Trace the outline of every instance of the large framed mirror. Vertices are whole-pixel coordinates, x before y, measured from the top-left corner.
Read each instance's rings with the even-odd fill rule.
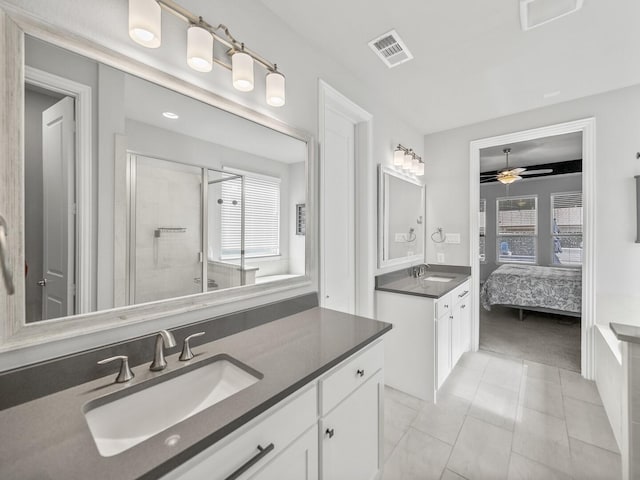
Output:
[[[6,114],[18,124],[7,123],[2,148],[12,153],[13,163],[7,165],[9,175],[2,180],[5,193],[0,199],[0,213],[6,217],[10,235],[8,260],[13,272],[16,294],[0,293],[0,308],[8,313],[0,331],[0,351],[89,332],[284,291],[313,290],[314,181],[313,136],[105,49],[45,27],[32,18],[1,16],[5,42],[1,55],[6,68],[16,74],[3,87],[4,98],[14,98]]]
[[[425,226],[424,217],[425,201],[424,186],[419,181],[412,177],[385,166],[379,165],[378,172],[378,264],[380,268],[405,264],[416,261],[424,261],[424,230]]]

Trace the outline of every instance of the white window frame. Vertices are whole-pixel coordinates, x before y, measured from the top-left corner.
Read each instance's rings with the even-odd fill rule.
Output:
[[[281,256],[281,192],[281,179],[275,176],[223,166],[223,171],[230,174],[241,175],[245,178],[245,189],[244,193],[245,199],[245,245],[244,249],[245,253],[244,258],[247,259],[272,258]],[[247,253],[247,236],[246,236],[248,216],[246,211],[247,205],[247,187],[246,178],[253,178],[274,183],[278,185],[278,197],[277,238],[277,253],[273,254],[253,255]],[[223,255],[223,227],[222,229],[223,219],[221,214],[220,223],[220,251],[219,256],[221,261],[235,260],[241,258],[241,255]]]
[[[554,212],[554,197],[564,195],[569,195],[580,194],[582,203],[583,191],[570,191],[568,192],[558,192],[550,194],[550,225],[549,225],[551,236],[551,252],[550,265],[565,268],[582,268],[583,262],[577,263],[563,263],[557,264],[553,262],[554,248],[554,237],[559,236],[578,236],[575,234],[556,234],[553,232]],[[584,243],[584,207],[583,205],[582,231],[580,235]],[[584,246],[583,248],[582,260],[584,261]]]
[[[539,213],[538,206],[538,195],[532,195],[510,196],[496,198],[496,231],[495,243],[496,253],[496,258],[495,263],[499,265],[504,264],[540,265],[539,264],[538,233],[538,225],[539,221],[538,217]],[[518,200],[520,199],[526,199],[524,200],[534,199],[535,205],[535,232],[531,235],[504,235],[500,234],[500,209],[499,207],[500,201],[509,200]],[[499,239],[502,237],[523,237],[530,236],[534,238],[534,262],[516,262],[500,261],[500,244]]]

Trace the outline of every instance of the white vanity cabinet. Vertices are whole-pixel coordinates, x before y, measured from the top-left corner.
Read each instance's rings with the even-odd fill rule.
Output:
[[[392,387],[427,401],[436,401],[436,394],[464,352],[471,348],[470,281],[467,280],[448,293],[437,299],[415,295],[382,291],[376,291],[376,319],[394,324],[393,328],[385,337],[385,383]]]
[[[384,385],[383,379],[384,347],[380,340],[347,359],[313,382],[217,443],[194,457],[165,476],[162,480],[341,480],[347,478],[351,480],[372,480],[381,468],[382,431],[381,427],[383,408],[382,398]]]

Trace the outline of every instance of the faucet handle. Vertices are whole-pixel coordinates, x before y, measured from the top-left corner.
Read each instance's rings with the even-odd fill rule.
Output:
[[[99,365],[103,365],[117,360],[121,360],[121,364],[119,373],[116,379],[116,383],[124,383],[132,379],[135,376],[129,366],[128,360],[128,356],[124,355],[118,355],[101,360],[96,363]]]
[[[179,361],[186,361],[191,360],[194,356],[189,343],[192,338],[203,336],[206,332],[199,332],[188,336],[184,339],[182,352],[179,357]]]

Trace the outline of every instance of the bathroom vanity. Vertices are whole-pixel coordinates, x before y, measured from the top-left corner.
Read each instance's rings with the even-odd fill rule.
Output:
[[[392,326],[376,321],[315,307],[208,343],[191,345],[196,357],[180,363],[177,353],[167,356],[168,367],[160,372],[151,372],[147,363],[132,368],[135,377],[127,383],[115,383],[117,365],[110,366],[108,375],[49,395],[31,400],[0,411],[4,442],[0,451],[0,478],[83,478],[250,479],[373,479],[382,467],[382,434],[384,345],[381,338]],[[197,388],[181,389],[182,379],[219,364],[232,371],[220,385],[223,390],[235,387],[234,372],[252,380],[240,386],[236,393],[194,414],[189,411],[197,406],[192,397],[202,394]],[[154,423],[173,416],[176,411],[174,424],[138,443],[113,450],[103,445],[131,440],[117,436],[145,435],[145,430],[153,431]],[[93,428],[89,419],[91,412],[115,402],[122,402],[111,414],[107,439]],[[149,388],[158,389],[154,400],[137,405],[127,399]],[[163,384],[172,388],[160,391]],[[177,343],[183,339],[176,333]]]
[[[393,329],[385,341],[385,384],[427,401],[437,401],[438,391],[464,352],[471,348],[471,305],[469,267],[437,266],[432,267],[418,266],[403,269],[376,277],[376,310],[378,319],[393,324]]]

